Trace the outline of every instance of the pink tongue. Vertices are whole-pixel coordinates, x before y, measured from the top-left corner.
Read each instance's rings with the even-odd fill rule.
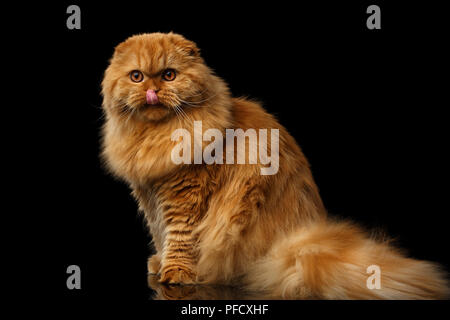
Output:
[[[158,103],[158,98],[154,90],[147,90],[146,95],[146,99],[148,104],[153,105]]]

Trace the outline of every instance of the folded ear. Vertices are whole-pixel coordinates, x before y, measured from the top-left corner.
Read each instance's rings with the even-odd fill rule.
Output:
[[[194,42],[187,40],[186,39],[186,43],[184,45],[184,50],[188,55],[192,56],[196,56],[196,57],[200,56],[200,50],[196,45]]]
[[[120,43],[114,48],[114,52],[118,54],[122,53],[124,49],[126,46],[126,41],[124,41]]]
[[[195,57],[199,57],[200,55],[200,50],[193,41],[188,40],[186,39],[182,36],[178,34],[173,33],[169,33],[172,37],[172,41],[179,50],[187,55]]]
[[[120,43],[114,48],[114,52],[112,58],[113,59],[120,57],[125,50],[128,45],[128,42],[126,41],[124,41]]]

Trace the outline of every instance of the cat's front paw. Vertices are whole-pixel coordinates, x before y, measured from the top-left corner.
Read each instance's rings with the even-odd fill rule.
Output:
[[[164,269],[162,270],[161,275],[159,281],[160,283],[173,284],[194,284],[195,282],[195,274],[191,271],[184,268],[176,267],[169,267],[171,268]]]

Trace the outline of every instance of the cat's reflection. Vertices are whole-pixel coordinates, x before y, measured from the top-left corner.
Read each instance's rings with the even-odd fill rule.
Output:
[[[268,298],[261,294],[246,292],[235,287],[223,286],[186,285],[168,285],[162,284],[157,281],[158,276],[150,274],[148,277],[148,286],[155,292],[151,298],[155,300],[251,300],[264,299]]]

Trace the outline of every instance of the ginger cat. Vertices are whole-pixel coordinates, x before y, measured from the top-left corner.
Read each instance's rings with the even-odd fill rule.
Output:
[[[130,186],[148,225],[156,252],[148,261],[149,273],[157,274],[159,282],[173,284],[239,284],[251,290],[262,292],[269,298],[302,299],[436,299],[448,297],[448,284],[444,272],[435,264],[408,258],[384,241],[373,239],[356,225],[328,218],[307,161],[293,137],[269,114],[256,102],[232,97],[226,84],[206,66],[196,45],[178,34],[153,33],[133,36],[117,46],[102,81],[103,106],[106,120],[103,129],[103,158],[110,172],[124,181]],[[260,169],[265,166],[261,162],[250,164],[175,164],[170,154],[178,142],[171,139],[172,132],[181,127],[193,133],[195,121],[202,121],[202,130],[217,129],[224,133],[228,128],[255,129],[279,129],[279,168],[275,175],[262,175]],[[369,289],[367,285],[367,267],[377,264],[381,271],[381,289]],[[205,141],[194,141],[192,145],[205,146]]]

